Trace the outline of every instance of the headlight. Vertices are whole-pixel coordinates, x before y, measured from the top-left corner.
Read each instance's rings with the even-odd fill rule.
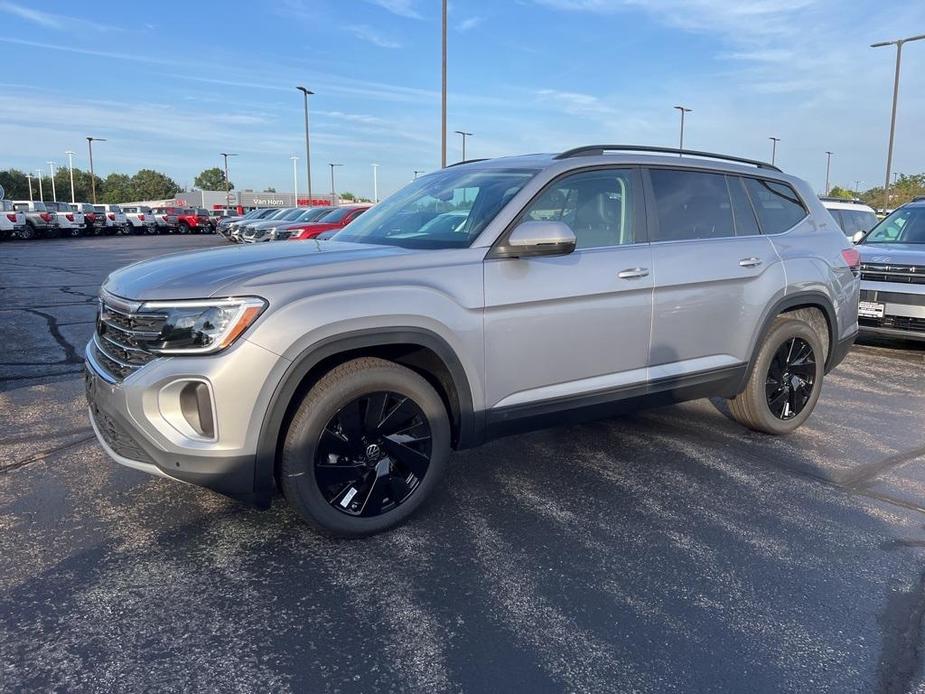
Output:
[[[267,307],[267,301],[255,297],[193,301],[158,301],[143,303],[136,315],[142,319],[150,317],[158,320],[162,328],[158,335],[139,339],[147,350],[156,354],[211,354],[222,350],[233,344]]]

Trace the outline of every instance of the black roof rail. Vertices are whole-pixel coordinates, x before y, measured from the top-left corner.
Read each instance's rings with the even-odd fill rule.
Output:
[[[714,153],[684,149],[653,146],[631,145],[589,145],[567,150],[557,155],[555,159],[564,159],[581,156],[592,156],[601,155],[605,152],[615,151],[646,152],[683,155],[723,160],[752,165],[760,168],[781,172],[779,168],[769,163],[756,160]]]
[[[471,163],[488,160],[488,158],[477,158],[473,159],[463,160],[450,164],[449,164],[444,168],[449,168],[460,165]]]

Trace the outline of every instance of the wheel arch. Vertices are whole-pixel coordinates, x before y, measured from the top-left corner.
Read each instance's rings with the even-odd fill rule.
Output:
[[[255,461],[254,490],[260,506],[268,506],[273,493],[281,438],[293,408],[303,394],[322,376],[340,363],[363,356],[378,356],[408,366],[425,377],[444,399],[450,415],[454,449],[476,446],[483,437],[484,425],[479,414],[475,412],[470,385],[463,366],[452,348],[443,338],[429,330],[417,327],[394,327],[354,331],[316,342],[295,358],[273,393],[261,424]]]

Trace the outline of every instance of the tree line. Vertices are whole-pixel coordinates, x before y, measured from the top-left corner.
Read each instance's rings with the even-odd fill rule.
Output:
[[[888,208],[893,209],[916,198],[925,196],[925,173],[911,175],[899,174],[894,183],[890,184],[889,192],[890,196]],[[838,186],[834,186],[829,192],[829,196],[850,199],[859,199],[870,206],[876,209],[882,208],[884,204],[884,191],[882,185],[862,191]]]

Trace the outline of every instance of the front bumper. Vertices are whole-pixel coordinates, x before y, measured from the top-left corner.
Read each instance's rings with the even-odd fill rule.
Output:
[[[925,285],[885,282],[874,282],[864,281],[861,286],[860,300],[882,304],[884,308],[883,317],[859,317],[859,323],[862,334],[916,340],[925,340]]]
[[[268,493],[255,494],[254,473],[259,427],[269,400],[274,374],[289,363],[262,348],[243,340],[227,352],[213,357],[176,357],[156,359],[130,375],[123,382],[116,382],[94,358],[93,342],[86,350],[85,385],[90,421],[104,451],[117,463],[147,473],[205,487],[241,501],[263,508],[270,504]],[[207,383],[215,419],[215,438],[207,440],[178,426],[178,404],[171,400],[177,384],[186,381]]]

